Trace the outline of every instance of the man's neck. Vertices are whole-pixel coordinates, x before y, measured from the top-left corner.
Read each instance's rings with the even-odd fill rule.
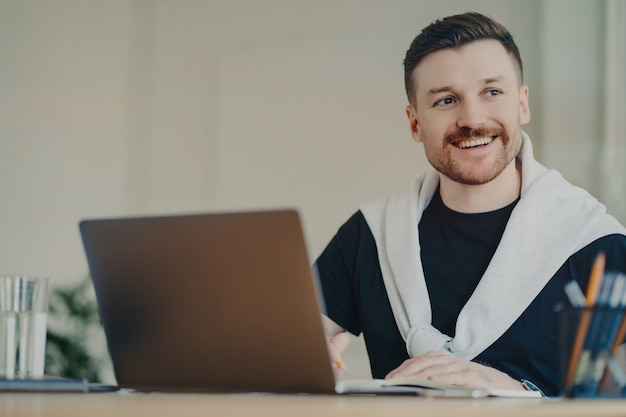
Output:
[[[521,174],[516,168],[515,160],[513,160],[498,177],[488,183],[480,185],[467,185],[455,182],[440,174],[440,191],[442,200],[447,207],[455,211],[463,213],[479,213],[493,211],[509,205],[519,197],[521,190]]]

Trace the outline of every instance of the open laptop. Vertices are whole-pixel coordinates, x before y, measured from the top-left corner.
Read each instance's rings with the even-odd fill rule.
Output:
[[[228,392],[331,393],[336,391],[323,331],[316,288],[311,272],[299,216],[295,210],[270,211],[131,218],[84,220],[79,226],[117,382],[120,387],[146,391]]]
[[[295,210],[269,211],[85,220],[79,226],[118,387],[143,391],[314,393],[373,393],[476,397],[495,395],[489,391],[455,387],[428,381],[334,380],[323,330],[318,293],[308,258],[300,220]]]

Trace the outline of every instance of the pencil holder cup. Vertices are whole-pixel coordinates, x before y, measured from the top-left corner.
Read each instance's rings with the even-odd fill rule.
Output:
[[[584,308],[566,308],[560,312],[561,344],[560,358],[562,395],[569,398],[592,397],[626,397],[626,351],[619,347],[624,343],[626,329],[625,308],[593,307]]]

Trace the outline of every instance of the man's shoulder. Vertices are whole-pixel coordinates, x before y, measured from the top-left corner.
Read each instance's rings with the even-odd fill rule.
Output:
[[[599,238],[592,242],[587,245],[586,248],[598,251],[623,253],[626,254],[626,235],[618,233],[613,233]],[[624,261],[626,262],[626,258]]]
[[[585,263],[590,264],[600,252],[604,253],[606,258],[606,270],[617,270],[626,273],[626,235],[617,233],[613,233],[599,238],[590,243],[573,255],[586,262]]]
[[[359,209],[351,215],[346,222],[342,224],[337,233],[340,238],[353,237],[351,238],[357,237],[365,233],[371,235],[371,231],[367,222],[361,210]]]

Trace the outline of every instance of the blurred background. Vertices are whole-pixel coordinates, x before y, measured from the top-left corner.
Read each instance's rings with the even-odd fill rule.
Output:
[[[76,223],[83,218],[190,213],[292,207],[301,211],[312,263],[341,224],[363,203],[386,195],[420,175],[428,167],[421,146],[412,141],[404,114],[403,57],[412,39],[428,23],[443,16],[472,10],[489,14],[509,28],[521,49],[530,96],[532,122],[524,128],[532,136],[537,159],[597,196],[620,221],[626,222],[626,131],[624,124],[626,112],[626,8],[624,0],[314,0],[0,0],[0,272],[49,276],[53,286],[71,286],[89,276]],[[351,377],[370,375],[361,340],[355,338],[347,361]]]

